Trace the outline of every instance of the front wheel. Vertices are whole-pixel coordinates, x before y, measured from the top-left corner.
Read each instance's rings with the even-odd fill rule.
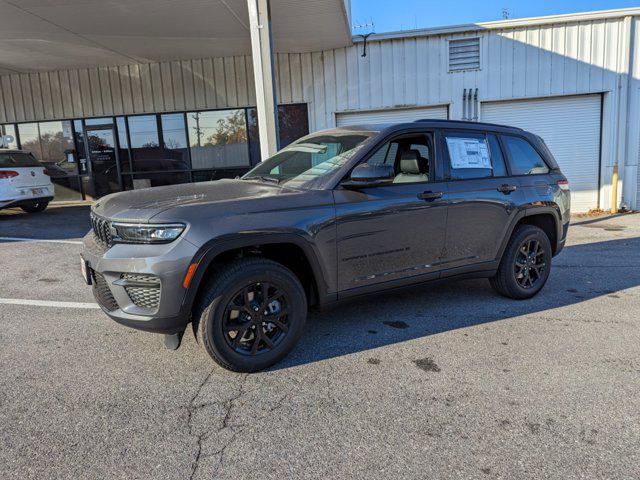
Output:
[[[47,207],[49,203],[48,201],[39,201],[32,204],[26,205],[21,206],[20,208],[24,211],[28,213],[35,213],[44,211]]]
[[[520,225],[514,231],[501,260],[497,273],[490,280],[492,287],[499,293],[504,296],[515,299],[525,299],[533,297],[542,289],[546,282],[550,272],[552,257],[551,245],[549,239],[543,230],[533,225]]]
[[[286,267],[270,260],[257,258],[248,258],[235,261],[215,271],[215,276],[205,287],[197,309],[194,313],[194,328],[198,341],[218,364],[230,370],[241,372],[252,372],[261,370],[273,365],[286,356],[294,346],[303,331],[307,313],[307,302],[305,292],[297,277]]]

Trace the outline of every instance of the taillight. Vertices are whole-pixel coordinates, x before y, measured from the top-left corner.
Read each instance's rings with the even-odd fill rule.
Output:
[[[52,171],[45,168],[43,171],[43,174],[48,176],[52,176],[53,174],[53,172]]]
[[[19,173],[15,171],[6,170],[8,171],[0,171],[0,179],[7,179],[15,177],[19,175]]]
[[[568,180],[559,180],[558,182],[557,180],[557,184],[561,190],[569,190],[569,184]]]

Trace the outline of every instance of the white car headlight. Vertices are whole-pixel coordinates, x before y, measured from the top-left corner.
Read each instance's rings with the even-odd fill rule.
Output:
[[[116,235],[114,241],[120,243],[136,243],[140,244],[163,243],[168,243],[178,238],[185,228],[185,224],[135,224],[121,223],[113,222],[112,227],[116,230]]]

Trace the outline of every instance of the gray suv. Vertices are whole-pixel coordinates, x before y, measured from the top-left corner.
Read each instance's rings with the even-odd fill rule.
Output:
[[[463,277],[484,277],[501,294],[514,299],[529,299],[541,290],[549,276],[552,259],[563,248],[569,223],[570,195],[567,181],[541,138],[520,129],[483,123],[427,120],[410,123],[340,128],[311,134],[288,146],[238,179],[137,190],[109,195],[94,203],[91,212],[92,231],[83,239],[82,268],[100,306],[115,321],[134,328],[165,334],[165,344],[175,349],[190,322],[197,338],[212,358],[225,368],[245,372],[263,369],[281,360],[294,346],[304,329],[308,308],[412,284]]]

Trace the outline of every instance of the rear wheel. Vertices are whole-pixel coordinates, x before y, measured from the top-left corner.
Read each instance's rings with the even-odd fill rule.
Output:
[[[524,299],[533,297],[542,289],[546,282],[550,272],[552,257],[551,245],[549,239],[543,230],[533,225],[521,225],[516,228],[506,248],[496,275],[490,279],[491,286],[500,294],[513,299]]]
[[[24,211],[28,213],[35,213],[44,211],[47,207],[49,203],[48,201],[39,201],[32,204],[26,205],[22,205],[20,208]]]
[[[304,328],[307,312],[306,294],[297,277],[283,265],[266,259],[250,258],[235,261],[216,271],[215,276],[205,288],[198,308],[194,313],[194,328],[198,341],[218,364],[230,370],[242,372],[251,372],[261,370],[273,365],[285,357],[297,342]]]

